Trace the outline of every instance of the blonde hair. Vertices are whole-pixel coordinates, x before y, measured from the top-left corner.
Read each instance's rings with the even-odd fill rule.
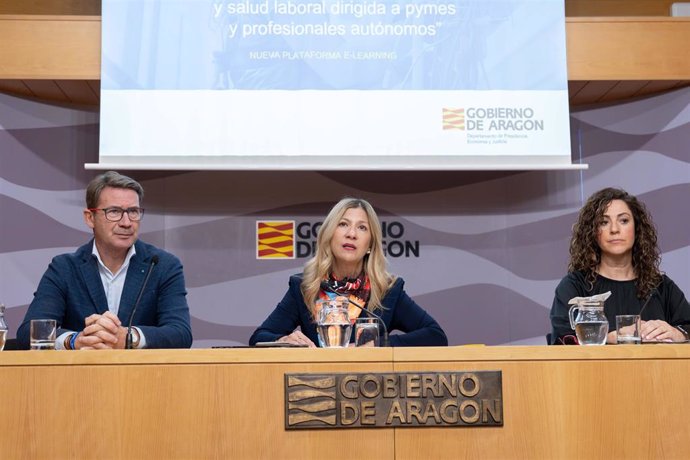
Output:
[[[318,297],[322,280],[330,274],[333,268],[334,258],[330,246],[331,240],[340,221],[348,209],[357,208],[363,209],[368,219],[371,238],[370,245],[370,253],[364,256],[363,269],[369,279],[371,287],[370,294],[366,309],[372,311],[383,308],[381,301],[394,282],[396,277],[387,271],[387,264],[382,245],[382,231],[380,222],[371,204],[362,199],[350,198],[343,198],[330,211],[324,220],[317,237],[316,254],[305,264],[301,286],[301,292],[306,305],[314,318],[316,301]]]

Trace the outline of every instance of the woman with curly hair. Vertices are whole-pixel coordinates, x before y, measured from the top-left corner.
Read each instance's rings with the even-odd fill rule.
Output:
[[[567,276],[557,286],[550,316],[553,329],[551,335],[551,344],[571,343],[575,341],[575,335],[570,326],[568,315],[570,298],[591,296],[611,291],[611,295],[604,305],[604,310],[609,323],[608,343],[616,343],[616,315],[641,314],[642,323],[641,332],[643,341],[666,342],[681,342],[687,340],[690,327],[690,306],[683,293],[673,281],[659,270],[660,257],[655,226],[644,204],[623,190],[614,188],[606,188],[593,194],[584,205],[573,228],[573,233],[570,244],[570,259]]]
[[[390,346],[447,346],[447,337],[437,322],[405,293],[403,280],[388,273],[382,243],[382,229],[373,207],[365,199],[345,198],[335,205],[324,220],[318,234],[315,256],[306,263],[302,274],[290,277],[288,291],[275,309],[249,339],[250,346],[260,342],[278,341],[315,347],[318,342],[315,318],[318,314],[318,302],[338,295],[348,297],[352,302],[380,316],[389,330],[399,330],[405,333],[390,336]],[[350,311],[351,320],[361,313],[360,309],[353,307]]]

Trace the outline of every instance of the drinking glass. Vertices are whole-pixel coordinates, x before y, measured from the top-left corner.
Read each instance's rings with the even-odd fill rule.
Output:
[[[55,350],[56,330],[57,329],[56,320],[50,319],[33,319],[30,324],[30,344],[31,350]]]
[[[641,322],[640,315],[616,315],[617,341],[618,344],[641,344]]]
[[[0,303],[0,351],[4,350],[4,348],[7,336],[7,325],[4,318],[5,308],[4,304]]]
[[[357,318],[354,326],[355,344],[358,347],[362,346],[377,347],[379,346],[379,320],[376,318]]]

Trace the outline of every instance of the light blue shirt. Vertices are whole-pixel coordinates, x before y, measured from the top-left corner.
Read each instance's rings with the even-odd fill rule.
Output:
[[[99,272],[106,296],[109,311],[117,316],[119,310],[119,306],[124,286],[127,271],[131,257],[136,254],[135,245],[131,246],[122,265],[116,273],[112,273],[110,269],[104,264],[94,241],[92,253],[97,258]]]

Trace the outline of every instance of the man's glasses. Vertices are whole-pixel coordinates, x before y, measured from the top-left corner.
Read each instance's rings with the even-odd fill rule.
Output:
[[[117,207],[110,207],[108,208],[89,208],[88,210],[92,212],[103,211],[106,219],[112,222],[119,222],[122,218],[124,213],[126,212],[130,221],[140,221],[143,216],[144,212],[144,208],[135,207],[124,209]]]

